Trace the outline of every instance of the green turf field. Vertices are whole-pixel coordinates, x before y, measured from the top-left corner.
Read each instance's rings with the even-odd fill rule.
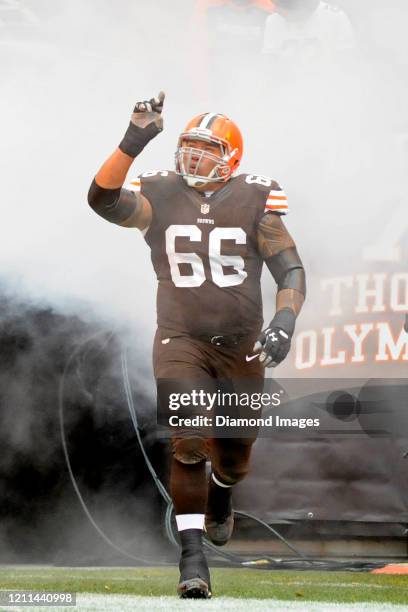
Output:
[[[279,571],[214,568],[212,572],[212,584],[214,597],[229,597],[243,599],[250,599],[345,603],[369,602],[393,604],[406,604],[408,609],[408,576],[374,575],[368,573],[292,571]],[[147,597],[174,596],[178,577],[178,568],[58,568],[31,566],[0,567],[0,589],[13,589],[67,591],[81,593],[136,595]]]

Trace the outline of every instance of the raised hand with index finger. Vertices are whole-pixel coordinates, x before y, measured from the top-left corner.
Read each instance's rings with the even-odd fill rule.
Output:
[[[136,102],[128,128],[123,139],[119,145],[119,149],[127,155],[134,158],[138,155],[148,143],[152,139],[163,130],[163,123],[162,112],[165,95],[164,91],[160,91],[158,96],[147,101]]]

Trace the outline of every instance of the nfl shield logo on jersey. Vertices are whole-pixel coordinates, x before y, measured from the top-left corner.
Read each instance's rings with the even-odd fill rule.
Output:
[[[203,203],[205,204],[201,204],[201,213],[204,214],[208,214],[210,210],[210,205],[207,203]]]

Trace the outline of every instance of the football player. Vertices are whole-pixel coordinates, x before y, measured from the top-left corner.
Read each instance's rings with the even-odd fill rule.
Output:
[[[308,62],[326,58],[330,60],[337,55],[345,55],[355,47],[354,34],[350,21],[344,12],[336,7],[321,0],[274,0],[275,12],[267,17],[265,25],[263,52],[274,56],[284,61]]]
[[[157,312],[158,327],[153,347],[153,361],[156,380],[178,379],[182,381],[250,380],[263,385],[264,368],[277,365],[288,355],[296,321],[305,297],[305,273],[295,245],[282,220],[287,211],[287,197],[277,182],[263,176],[236,173],[243,155],[243,140],[239,129],[228,117],[217,113],[204,113],[192,119],[180,135],[175,156],[175,171],[146,172],[123,187],[129,168],[143,149],[163,129],[162,112],[164,95],[162,91],[158,97],[136,104],[127,130],[118,147],[97,172],[89,191],[88,202],[95,212],[112,223],[141,230],[150,249],[153,265],[158,279]],[[206,598],[211,596],[210,576],[202,544],[204,524],[209,538],[217,545],[224,545],[231,537],[233,526],[232,489],[248,472],[250,453],[256,435],[243,438],[209,438],[199,430],[179,428],[171,439],[172,456],[170,486],[181,544],[179,595],[184,598]],[[276,311],[270,323],[262,330],[261,270],[265,262],[277,284]],[[206,459],[211,459],[212,472],[207,483]]]

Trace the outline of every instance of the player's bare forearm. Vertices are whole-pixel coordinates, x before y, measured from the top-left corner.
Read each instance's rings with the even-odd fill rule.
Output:
[[[304,294],[299,291],[295,289],[283,289],[278,291],[276,297],[276,312],[277,312],[286,308],[291,309],[294,313],[297,318],[300,312],[304,302],[305,298]]]
[[[95,180],[98,185],[106,189],[114,189],[122,187],[126,179],[126,177],[134,159],[117,148],[105,162],[95,176]]]

